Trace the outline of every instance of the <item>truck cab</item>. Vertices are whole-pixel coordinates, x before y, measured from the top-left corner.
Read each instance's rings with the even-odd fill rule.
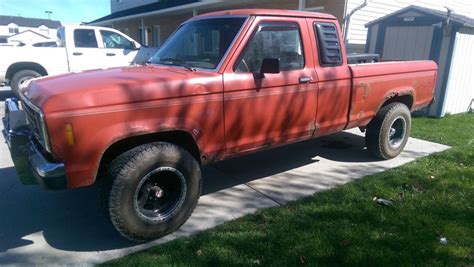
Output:
[[[69,71],[73,72],[91,69],[95,69],[124,66],[134,63],[146,62],[153,54],[151,50],[146,52],[141,50],[145,50],[139,43],[117,30],[110,28],[91,26],[78,26],[74,27],[62,26],[57,31],[58,38],[61,47],[65,47],[69,64]]]

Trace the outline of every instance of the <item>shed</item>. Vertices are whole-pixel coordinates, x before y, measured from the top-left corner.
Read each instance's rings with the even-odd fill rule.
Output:
[[[436,102],[420,113],[430,116],[441,117],[448,113],[453,114],[461,113],[474,110],[474,19],[453,13],[449,10],[442,12],[416,6],[410,6],[366,24],[368,31],[366,46],[366,53],[379,53],[381,61],[400,60],[421,60],[425,59],[434,60],[438,65],[438,74],[435,91]]]

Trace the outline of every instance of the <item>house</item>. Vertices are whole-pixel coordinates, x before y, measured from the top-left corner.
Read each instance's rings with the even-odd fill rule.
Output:
[[[19,42],[34,42],[43,40],[52,39],[56,38],[56,29],[61,26],[61,23],[58,21],[46,19],[30,18],[15,16],[0,16],[0,43]]]
[[[92,25],[113,27],[127,34],[144,44],[157,47],[185,20],[198,14],[225,9],[248,8],[274,8],[313,11],[329,13],[340,19],[341,25],[346,15],[366,0],[237,0],[116,0],[111,0],[111,14],[88,23]],[[446,11],[446,7],[450,8],[454,13],[467,16],[474,16],[474,6],[471,0],[455,0],[447,2],[443,0],[397,0],[393,1],[381,0],[368,0],[368,5],[354,14],[351,20],[348,32],[348,52],[364,52],[367,35],[366,23],[412,5],[429,8],[441,11]]]
[[[184,21],[196,15],[224,9],[253,8],[274,8],[323,12],[335,15],[342,20],[344,16],[346,0],[238,0],[240,1],[232,0],[111,0],[111,14],[88,23],[92,25],[112,27],[121,31],[143,44],[150,46],[159,47],[176,28]]]
[[[50,39],[53,39],[48,36],[44,35],[32,30],[26,30],[10,36],[6,36],[7,43],[31,43],[39,41],[52,40]]]

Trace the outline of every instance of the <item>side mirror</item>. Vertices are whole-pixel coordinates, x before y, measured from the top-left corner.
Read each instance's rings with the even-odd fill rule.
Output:
[[[275,74],[280,73],[280,60],[275,58],[264,58],[262,62],[261,67],[259,72],[254,74],[255,78],[256,78],[260,79],[265,78],[265,73]]]

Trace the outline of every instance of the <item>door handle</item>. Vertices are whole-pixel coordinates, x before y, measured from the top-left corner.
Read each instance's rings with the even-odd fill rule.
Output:
[[[300,83],[308,83],[312,81],[312,78],[310,77],[300,77],[299,80]]]
[[[106,53],[106,56],[114,56],[117,54],[113,53]]]
[[[75,56],[79,56],[84,54],[81,52],[73,52],[74,57]]]

